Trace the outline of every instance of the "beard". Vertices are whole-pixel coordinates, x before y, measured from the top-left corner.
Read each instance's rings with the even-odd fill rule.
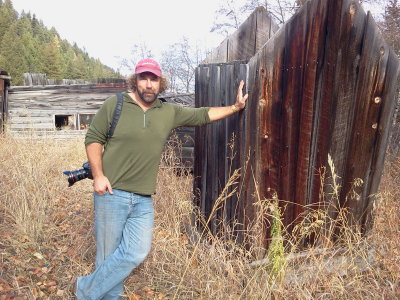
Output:
[[[137,91],[139,96],[142,101],[148,104],[150,104],[154,102],[157,98],[159,94],[154,91],[149,89],[141,90],[138,89]]]

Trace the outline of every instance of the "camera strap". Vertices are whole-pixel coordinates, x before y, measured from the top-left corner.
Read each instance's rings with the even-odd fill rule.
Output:
[[[122,110],[123,102],[123,94],[121,93],[117,93],[117,103],[114,111],[112,123],[109,129],[107,140],[111,138],[113,135],[116,127]]]

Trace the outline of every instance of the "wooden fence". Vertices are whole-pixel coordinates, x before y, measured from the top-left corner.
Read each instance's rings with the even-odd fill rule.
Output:
[[[198,130],[195,147],[196,158],[194,187],[199,193],[197,204],[206,217],[210,216],[215,201],[221,192],[233,170],[240,169],[240,178],[235,195],[226,200],[222,208],[217,211],[210,226],[213,232],[217,232],[220,225],[229,226],[237,231],[239,240],[244,238],[242,233],[258,220],[263,219],[265,223],[258,227],[263,239],[258,243],[267,246],[269,238],[269,228],[265,213],[258,209],[256,203],[265,199],[279,198],[283,213],[283,223],[290,230],[310,209],[324,208],[334,220],[337,213],[336,207],[347,207],[350,212],[350,223],[367,229],[382,171],[397,98],[399,75],[399,60],[382,38],[378,28],[370,14],[366,14],[356,1],[344,0],[310,0],[279,30],[264,45],[248,62],[230,62],[199,65],[196,75],[196,106],[233,105],[239,80],[245,80],[249,98],[247,108],[232,118]],[[332,176],[328,162],[331,158],[334,164],[338,197],[332,197]],[[233,159],[228,143],[233,133]]]

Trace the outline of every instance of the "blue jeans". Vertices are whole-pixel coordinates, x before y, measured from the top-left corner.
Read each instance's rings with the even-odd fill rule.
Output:
[[[112,300],[120,299],[120,295],[123,291],[123,281],[131,272],[136,267],[144,260],[150,251],[151,245],[154,215],[153,202],[151,196],[145,196],[127,192],[121,190],[113,189],[113,194],[106,193],[105,195],[94,194],[95,225],[96,243],[96,268],[94,272],[86,276],[77,278],[76,291],[77,300]]]

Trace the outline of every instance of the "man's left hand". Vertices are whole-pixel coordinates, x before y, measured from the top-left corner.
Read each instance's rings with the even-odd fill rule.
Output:
[[[225,106],[219,107],[211,107],[208,112],[209,117],[211,122],[216,121],[225,118],[241,110],[245,107],[247,99],[248,99],[248,94],[247,94],[243,96],[243,91],[244,81],[242,80],[239,85],[237,92],[236,101],[234,105]]]
[[[243,97],[243,90],[244,82],[245,81],[241,80],[237,91],[236,103],[235,104],[236,108],[240,110],[244,108],[246,104],[246,102],[248,98],[248,94],[245,94]]]

